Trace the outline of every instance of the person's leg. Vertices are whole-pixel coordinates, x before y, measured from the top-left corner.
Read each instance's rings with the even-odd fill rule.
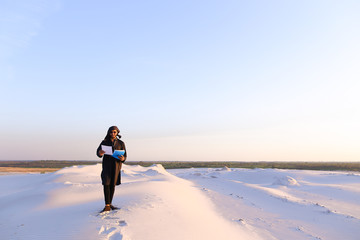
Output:
[[[112,205],[112,202],[115,190],[115,186],[114,185],[110,185],[110,198],[111,196],[110,201],[110,206],[112,210],[115,210],[119,209],[119,208]]]
[[[115,190],[115,186],[114,185],[110,185],[109,187],[110,191],[110,203],[109,204],[113,203],[112,202]]]
[[[111,203],[111,189],[110,185],[106,185],[102,186],[104,187],[104,194],[105,204],[107,205]]]
[[[105,207],[102,212],[106,211],[110,211],[111,207],[110,209],[111,197],[111,192],[110,185],[104,185],[103,188],[104,192],[105,206]]]

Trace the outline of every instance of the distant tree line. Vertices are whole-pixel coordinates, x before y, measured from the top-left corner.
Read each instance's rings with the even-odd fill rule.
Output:
[[[165,169],[188,168],[220,168],[224,167],[235,168],[247,168],[251,169],[258,168],[266,168],[287,169],[310,170],[342,171],[360,171],[360,162],[245,162],[225,161],[207,162],[197,161],[199,162],[191,161],[154,161],[150,162],[146,161],[127,161],[126,164],[131,165],[138,165],[146,167],[156,164],[161,164]],[[62,168],[77,165],[92,165],[102,163],[99,161],[70,161],[48,160],[43,160],[39,161],[0,161],[0,167],[10,167],[33,168]]]
[[[61,168],[68,167],[76,165],[93,165],[101,162],[96,161],[72,161],[52,160],[41,160],[37,161],[0,161],[0,167],[11,167],[32,168]]]
[[[165,169],[188,168],[219,168],[223,167],[236,168],[246,168],[250,169],[259,168],[266,168],[287,169],[310,170],[344,171],[360,171],[360,162],[243,162],[227,161],[205,162],[197,162],[169,161],[147,162],[130,162],[130,161],[126,164],[133,165],[138,165],[146,167],[155,164],[161,164]]]

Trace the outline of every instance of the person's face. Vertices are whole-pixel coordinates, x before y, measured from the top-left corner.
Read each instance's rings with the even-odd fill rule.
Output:
[[[118,132],[115,130],[111,130],[109,133],[110,138],[113,139],[117,136]]]

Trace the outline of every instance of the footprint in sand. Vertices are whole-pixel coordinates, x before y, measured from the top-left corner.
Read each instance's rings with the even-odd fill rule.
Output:
[[[123,238],[122,234],[121,234],[118,232],[114,233],[113,235],[109,236],[108,237],[109,240],[122,240]]]
[[[127,223],[123,220],[121,220],[117,222],[119,226],[127,226]]]
[[[110,227],[105,226],[101,226],[100,231],[99,229],[99,234],[106,234],[106,235],[111,233],[117,229],[114,227],[108,228]]]
[[[122,240],[124,237],[122,231],[123,231],[123,227],[127,226],[127,224],[125,220],[121,220],[121,218],[119,218],[119,213],[116,211],[110,211],[112,212],[101,213],[99,214],[101,219],[102,224],[100,228],[98,233],[103,239],[110,240]]]
[[[128,226],[125,220],[121,220],[117,215],[114,211],[114,213],[110,212],[111,213],[106,213],[101,215],[101,220],[103,223],[98,233],[100,235],[105,239],[110,240],[123,240],[122,227]]]
[[[100,229],[99,231],[99,235],[102,235],[106,238],[104,239],[113,240],[122,240],[123,236],[118,228],[114,227],[108,227],[103,225]]]
[[[113,220],[120,219],[118,218],[119,217],[106,215],[102,217],[102,219]]]

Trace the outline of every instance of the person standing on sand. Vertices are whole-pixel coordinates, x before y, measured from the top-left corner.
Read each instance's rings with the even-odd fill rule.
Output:
[[[120,140],[121,136],[119,134],[120,132],[117,126],[111,126],[108,130],[105,139],[102,141],[97,149],[96,153],[99,158],[103,157],[102,162],[102,169],[101,176],[104,193],[105,203],[105,208],[100,212],[104,212],[112,210],[119,209],[112,205],[112,201],[115,190],[115,186],[121,184],[121,172],[122,163],[127,159],[127,154],[124,142]],[[102,150],[102,145],[112,147],[112,150],[125,150],[124,156],[119,156],[116,158],[111,155],[107,155],[103,149]]]

